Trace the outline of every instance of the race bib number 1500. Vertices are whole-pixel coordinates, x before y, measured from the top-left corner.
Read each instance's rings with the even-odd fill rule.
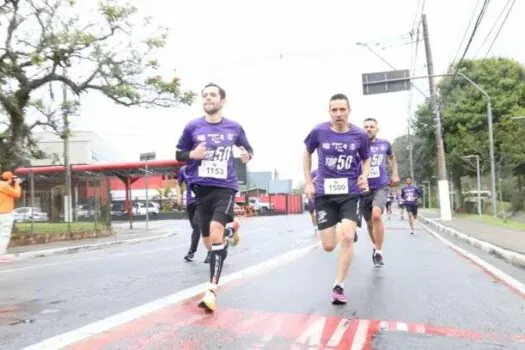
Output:
[[[334,178],[330,179],[325,179],[324,184],[324,190],[325,194],[347,194],[349,193],[348,186],[348,179],[344,178]]]
[[[228,174],[227,169],[228,171],[227,162],[225,161],[201,161],[201,164],[198,169],[198,176],[200,177],[207,178],[226,179]]]

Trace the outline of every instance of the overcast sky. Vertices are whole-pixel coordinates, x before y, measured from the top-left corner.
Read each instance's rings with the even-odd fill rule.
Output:
[[[360,73],[391,70],[386,64],[356,42],[366,42],[398,69],[410,69],[415,45],[411,43],[409,33],[415,21],[419,0],[370,0],[364,1],[330,0],[323,1],[271,0],[260,2],[233,0],[193,0],[189,1],[136,1],[144,15],[153,15],[158,23],[170,28],[169,42],[161,58],[166,74],[175,67],[185,88],[199,91],[205,83],[212,81],[224,86],[228,95],[225,116],[241,122],[255,150],[255,156],[248,168],[253,171],[278,170],[282,178],[292,178],[295,183],[302,179],[301,158],[304,137],[315,124],[328,119],[328,99],[332,94],[341,92],[348,95],[352,104],[351,122],[360,124],[365,117],[374,117],[380,120],[381,136],[392,141],[406,130],[406,119],[412,105],[412,111],[424,98],[415,90],[411,99],[408,92],[363,97]],[[158,159],[173,158],[175,144],[185,123],[201,114],[200,100],[191,107],[166,109],[123,108],[95,94],[83,97],[81,114],[72,121],[76,129],[96,131],[119,152],[122,161],[137,160],[140,152],[156,151]],[[456,54],[467,25],[474,11],[479,12],[481,0],[426,0],[425,4],[436,73],[443,73]],[[525,18],[525,1],[518,0],[489,55],[507,56],[525,62],[525,48],[520,18]],[[484,58],[493,36],[485,39],[508,0],[492,0],[467,57]],[[421,41],[414,66],[416,75],[425,75],[424,45]],[[428,81],[423,79],[416,82],[423,91],[428,92]]]

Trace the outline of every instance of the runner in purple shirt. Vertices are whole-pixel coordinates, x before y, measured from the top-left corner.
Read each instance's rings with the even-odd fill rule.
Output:
[[[412,179],[409,177],[405,180],[406,186],[401,189],[401,196],[404,201],[404,206],[407,212],[408,216],[409,224],[411,228],[411,234],[414,235],[414,222],[417,217],[418,211],[418,202],[421,196],[421,193],[418,187],[412,184]]]
[[[307,207],[307,209],[310,214],[313,226],[314,226],[314,234],[317,234],[318,230],[317,226],[317,222],[315,212],[315,203],[313,198],[308,198]],[[311,177],[313,182],[315,183],[315,181],[317,174],[317,170],[313,170],[311,173]]]
[[[384,227],[382,216],[391,190],[391,185],[397,185],[399,182],[399,178],[396,158],[392,150],[390,142],[384,139],[377,138],[377,134],[379,130],[377,120],[373,118],[367,118],[364,122],[364,127],[367,132],[370,141],[369,145],[370,153],[370,169],[368,177],[368,184],[370,191],[361,202],[361,212],[367,224],[368,232],[374,246],[372,254],[372,259],[375,267],[384,267],[383,255]],[[387,166],[387,162],[390,164],[392,172],[392,178],[389,177]]]
[[[176,160],[186,162],[188,179],[191,185],[191,189],[195,195],[198,224],[202,234],[205,245],[211,251],[210,260],[210,287],[201,300],[199,306],[211,312],[216,310],[216,294],[224,260],[227,255],[228,244],[237,245],[239,240],[239,222],[234,219],[234,199],[239,187],[233,154],[233,147],[237,145],[241,150],[240,160],[245,163],[252,159],[253,150],[247,139],[244,129],[238,122],[222,117],[222,110],[225,103],[226,94],[225,90],[215,84],[211,83],[204,87],[201,93],[205,115],[189,122],[185,127],[177,145]]]
[[[315,207],[317,222],[323,248],[327,251],[333,251],[337,244],[336,226],[340,222],[342,227],[340,240],[341,244],[336,280],[332,289],[332,304],[344,304],[348,301],[344,291],[344,282],[352,260],[353,253],[354,235],[359,219],[359,201],[360,193],[368,187],[367,181],[369,166],[369,160],[368,138],[364,130],[347,122],[350,111],[350,105],[347,97],[343,94],[338,94],[331,97],[329,104],[329,110],[331,117],[331,121],[317,125],[308,135],[304,141],[306,146],[303,159],[303,168],[305,180],[305,192],[309,198],[315,198]],[[312,153],[316,151],[318,156],[317,177],[314,185],[311,175]],[[361,161],[363,166],[359,169]]]
[[[190,248],[184,259],[189,262],[194,259],[194,255],[198,248],[198,245],[201,234],[199,229],[197,220],[195,216],[195,207],[196,209],[194,194],[191,190],[191,188],[186,171],[186,164],[179,169],[179,172],[177,178],[177,191],[178,195],[179,205],[182,205],[182,201],[183,195],[186,199],[186,209],[192,230]],[[185,188],[185,194],[184,196],[182,192],[182,186],[186,187]]]

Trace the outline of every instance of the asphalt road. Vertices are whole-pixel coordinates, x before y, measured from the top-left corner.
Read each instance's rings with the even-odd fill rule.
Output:
[[[182,258],[188,247],[189,237],[181,235],[153,242],[115,247],[103,250],[21,261],[0,265],[0,349],[20,349],[68,332],[62,339],[72,349],[288,349],[292,348],[399,349],[448,349],[464,347],[475,349],[516,349],[525,347],[525,294],[509,286],[501,276],[490,274],[422,229],[417,230],[414,236],[409,235],[407,222],[394,218],[386,223],[385,268],[375,269],[371,261],[371,245],[366,233],[361,232],[349,278],[345,285],[350,301],[346,306],[331,306],[330,298],[337,260],[337,252],[327,253],[316,247],[317,240],[306,215],[249,219],[242,222],[240,246],[231,250],[222,274],[237,278],[220,288],[217,314],[207,315],[195,306],[194,287],[208,280],[209,267],[201,262],[205,254],[201,247],[196,263],[184,263]],[[477,254],[516,280],[525,283],[524,271]],[[186,222],[164,223],[156,224],[188,227]],[[77,329],[92,323],[86,333]],[[256,265],[258,270],[243,270]],[[301,254],[292,255],[301,248]]]

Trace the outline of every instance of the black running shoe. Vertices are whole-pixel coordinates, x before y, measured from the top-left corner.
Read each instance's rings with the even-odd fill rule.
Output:
[[[194,252],[190,250],[184,258],[185,260],[189,262],[193,261],[194,257]]]

